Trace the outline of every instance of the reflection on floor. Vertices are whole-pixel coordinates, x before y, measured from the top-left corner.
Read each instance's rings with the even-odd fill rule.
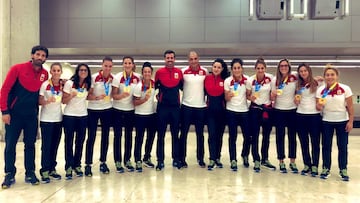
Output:
[[[93,172],[93,177],[74,177],[71,181],[64,180],[64,149],[63,141],[59,149],[58,164],[57,171],[63,175],[63,179],[58,181],[54,180],[50,183],[33,186],[24,183],[23,144],[19,143],[17,147],[17,159],[16,164],[18,171],[16,175],[16,184],[9,189],[0,190],[0,202],[137,202],[316,202],[358,202],[360,198],[360,136],[349,136],[349,158],[348,171],[350,178],[349,182],[342,182],[338,175],[336,140],[334,140],[333,156],[331,176],[328,180],[295,174],[281,174],[279,170],[273,171],[262,168],[260,173],[256,173],[252,170],[253,164],[251,163],[249,168],[242,168],[240,155],[242,140],[240,135],[237,142],[238,149],[239,170],[235,172],[230,171],[230,167],[227,143],[227,133],[224,137],[223,158],[224,168],[211,171],[199,167],[196,162],[195,134],[190,132],[188,142],[188,168],[179,170],[171,166],[171,140],[168,134],[166,138],[166,158],[165,169],[160,172],[147,168],[141,173],[134,172],[116,173],[112,153],[112,148],[110,144],[107,162],[111,172],[106,175],[99,173],[99,163],[97,159],[99,152],[100,135],[96,139]],[[272,163],[277,165],[275,147],[275,138],[272,134],[270,149],[270,159]],[[0,169],[4,168],[3,155],[4,143],[0,142]],[[40,166],[40,141],[36,143],[37,155],[36,163],[39,170]],[[303,165],[300,150],[300,146],[298,141],[298,156],[297,165],[301,171]],[[351,135],[360,135],[360,130],[355,129]],[[156,162],[154,146],[152,160]],[[207,146],[205,157],[208,157]],[[1,181],[4,174],[1,170]]]

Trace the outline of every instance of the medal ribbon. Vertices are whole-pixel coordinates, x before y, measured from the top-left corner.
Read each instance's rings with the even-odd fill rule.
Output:
[[[335,87],[338,83],[337,82],[335,83],[328,89],[323,92],[322,97],[323,98],[325,98]]]

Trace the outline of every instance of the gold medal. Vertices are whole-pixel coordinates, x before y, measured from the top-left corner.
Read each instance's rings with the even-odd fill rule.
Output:
[[[60,103],[61,101],[61,96],[57,95],[55,97],[55,102]]]
[[[319,98],[318,102],[319,100],[319,104],[323,105],[326,104],[326,98]]]
[[[277,89],[276,92],[278,96],[282,95],[283,94],[283,90],[281,89]]]
[[[254,92],[253,95],[254,97],[259,98],[260,95],[259,92]]]
[[[301,100],[301,95],[300,94],[296,94],[295,97],[296,100],[299,101]]]
[[[129,94],[130,90],[130,86],[125,86],[124,88],[124,92],[128,92]]]
[[[109,97],[108,95],[104,97],[104,101],[106,101],[106,102],[110,101],[110,95]]]
[[[233,94],[234,96],[238,96],[239,95],[238,91],[235,91],[234,89]]]
[[[82,97],[80,98],[85,97],[86,93],[85,95],[85,92],[78,92],[77,95],[77,97]]]

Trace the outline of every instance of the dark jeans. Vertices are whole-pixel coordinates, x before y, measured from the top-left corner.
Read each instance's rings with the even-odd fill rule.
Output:
[[[90,166],[93,162],[93,152],[94,146],[98,124],[99,119],[100,119],[101,125],[101,139],[100,160],[102,162],[106,162],[108,148],[109,142],[109,135],[111,120],[112,113],[111,109],[98,110],[94,110],[88,109],[88,137],[86,143],[86,158],[85,163]]]
[[[62,122],[44,122],[40,121],[41,133],[42,142],[41,149],[42,152],[41,157],[41,164],[42,168],[40,169],[40,173],[47,171],[52,172],[50,171],[54,171],[57,164],[56,160],[58,149],[60,143],[62,131]]]
[[[70,167],[74,168],[79,167],[81,167],[81,161],[84,141],[85,139],[86,130],[87,126],[87,116],[78,117],[76,116],[68,116],[64,115],[63,118],[63,122],[65,138],[65,170],[69,168]],[[74,137],[75,139],[75,153],[73,149],[74,139]]]
[[[223,136],[226,123],[225,119],[226,117],[225,110],[221,111],[207,111],[206,118],[207,116],[208,137],[209,152],[210,156],[210,160],[213,160],[220,159],[221,155],[222,141],[223,143]]]
[[[314,166],[318,167],[319,163],[320,147],[320,136],[322,123],[320,114],[303,114],[297,113],[296,121],[297,125],[297,129],[301,146],[304,165],[310,166],[308,167]],[[310,157],[309,146],[309,139],[310,137],[311,145],[311,155]]]
[[[141,161],[141,155],[143,140],[145,131],[146,129],[147,135],[147,136],[145,144],[145,149],[144,160],[146,160],[150,159],[151,155],[152,148],[155,136],[155,134],[157,130],[157,118],[156,114],[146,115],[139,115],[135,114],[135,126],[136,130],[135,143],[134,153],[135,161]]]
[[[38,119],[37,114],[27,116],[23,116],[11,114],[11,124],[9,125],[5,124],[5,148],[4,152],[5,164],[5,173],[10,173],[15,175],[16,171],[15,163],[16,155],[16,146],[22,129],[24,137],[23,139],[24,145],[24,152],[25,156],[24,160],[25,164],[26,175],[29,175],[35,171],[35,145],[37,133],[38,125]]]
[[[291,158],[295,159],[296,157],[296,144],[297,146],[296,139],[296,109],[290,110],[284,110],[274,109],[274,119],[276,130],[276,138],[277,156],[278,160],[282,160],[285,159],[285,130],[287,127],[288,138],[288,142],[289,158]]]
[[[227,110],[226,112],[229,132],[229,140],[228,138],[229,146],[229,150],[230,160],[237,160],[236,144],[238,131],[237,129],[239,125],[240,125],[243,137],[243,147],[242,151],[241,156],[247,156],[249,153],[251,140],[249,132],[249,127],[248,118],[249,120],[248,112],[236,112]]]
[[[268,160],[268,154],[270,142],[270,136],[272,128],[272,113],[270,109],[268,110],[264,110],[265,107],[257,106],[251,106],[249,110],[249,120],[250,129],[251,141],[252,149],[251,147],[252,154],[254,161],[260,161],[259,149],[259,139],[260,127],[262,127],[262,134],[261,155],[261,161],[265,161]]]
[[[204,128],[205,112],[206,108],[198,108],[190,107],[183,105],[182,104],[181,111],[181,131],[179,139],[179,157],[181,161],[185,161],[186,157],[187,147],[187,138],[189,129],[192,122],[195,126],[196,135],[197,141],[197,160],[202,161],[203,161],[204,157]]]
[[[336,133],[337,142],[338,150],[338,162],[339,168],[340,170],[345,169],[347,169],[348,149],[347,147],[348,143],[348,135],[349,133],[345,131],[346,123],[349,121],[339,122],[329,122],[323,121],[323,131],[322,148],[323,164],[323,168],[331,169],[331,159],[332,145],[334,130]]]
[[[120,162],[122,161],[121,156],[122,152],[121,147],[122,127],[126,128],[125,129],[125,137],[124,141],[125,143],[124,160],[123,158],[124,163],[129,162],[131,157],[132,143],[132,133],[134,126],[134,110],[126,111],[115,109],[113,109],[114,135],[114,158],[115,162]]]
[[[172,139],[172,158],[175,160],[179,160],[178,151],[179,138],[179,133],[180,111],[180,107],[176,106],[169,106],[157,105],[158,125],[157,147],[157,158],[158,162],[163,162],[165,157],[164,153],[165,137],[167,125],[170,124],[170,128]]]

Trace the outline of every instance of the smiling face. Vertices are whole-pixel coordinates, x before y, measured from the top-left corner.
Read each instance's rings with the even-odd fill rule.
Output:
[[[188,59],[190,67],[195,69],[196,68],[199,66],[199,58],[197,53],[195,52],[190,52],[189,55]]]
[[[175,59],[175,55],[173,53],[169,53],[165,55],[165,66],[168,68],[173,68],[174,66]]]
[[[233,77],[238,78],[240,78],[241,77],[243,73],[243,69],[241,64],[239,63],[234,63],[231,69],[232,69],[232,71]]]
[[[41,67],[44,62],[45,64],[46,58],[46,52],[41,50],[37,50],[34,54],[31,54],[31,56],[32,62],[35,67]]]
[[[307,81],[309,78],[309,73],[308,69],[304,66],[301,66],[298,71],[299,76],[305,81]]]
[[[150,80],[152,75],[152,69],[149,67],[144,67],[142,71],[142,73],[144,80]]]
[[[57,65],[52,65],[50,69],[50,73],[52,77],[52,79],[57,80],[59,80],[62,73],[62,69],[61,66]]]
[[[214,62],[212,66],[212,72],[215,76],[219,76],[221,73],[223,69],[222,64],[219,62]]]
[[[289,67],[289,63],[285,60],[284,60],[280,62],[279,67],[279,72],[284,76],[286,75],[290,72],[289,69],[290,71]]]
[[[102,64],[102,69],[104,77],[105,77],[109,76],[112,70],[113,64],[113,62],[109,60],[104,60],[104,62]]]
[[[264,76],[266,71],[266,66],[265,68],[264,64],[260,63],[258,63],[255,68],[256,76],[261,77],[263,77]]]
[[[332,85],[338,81],[338,73],[335,69],[329,68],[331,69],[326,69],[324,73],[324,76],[325,82],[327,86],[331,86]]]
[[[86,66],[80,66],[78,74],[80,79],[85,79],[88,75],[88,70]]]
[[[123,67],[126,73],[128,73],[128,74],[132,72],[134,67],[134,63],[132,59],[130,58],[124,58],[123,61]]]

